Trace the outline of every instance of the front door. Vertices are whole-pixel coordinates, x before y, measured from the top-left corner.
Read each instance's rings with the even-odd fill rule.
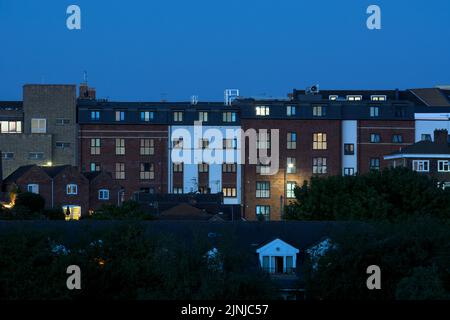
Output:
[[[284,265],[283,261],[283,257],[278,256],[276,257],[275,258],[275,273],[283,273]]]

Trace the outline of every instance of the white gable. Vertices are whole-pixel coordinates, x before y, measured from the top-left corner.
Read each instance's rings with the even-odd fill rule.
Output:
[[[282,256],[290,256],[295,255],[299,253],[299,249],[296,248],[285,242],[278,238],[268,243],[256,250],[256,252],[260,254],[261,255]]]

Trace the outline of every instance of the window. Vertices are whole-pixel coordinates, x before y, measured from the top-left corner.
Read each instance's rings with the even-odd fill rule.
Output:
[[[179,138],[175,138],[173,141],[173,148],[178,149],[182,149],[183,147],[183,138],[181,137]]]
[[[115,177],[117,180],[121,180],[125,179],[125,164],[123,163],[116,163],[115,168]]]
[[[56,142],[56,148],[61,149],[65,149],[70,148],[70,146],[71,144],[67,142]]]
[[[344,144],[344,155],[354,155],[354,144],[351,144],[348,143]]]
[[[34,133],[46,133],[46,119],[32,119],[31,122],[31,132]]]
[[[208,112],[204,111],[200,111],[199,114],[199,121],[206,122],[208,122]]]
[[[421,134],[421,140],[424,141],[432,141],[432,139],[431,134]]]
[[[14,158],[14,153],[12,152],[3,152],[2,155],[3,160],[13,160]]]
[[[21,133],[22,131],[22,122],[20,121],[0,121],[1,133]]]
[[[258,220],[261,219],[265,221],[269,221],[270,219],[270,206],[266,205],[256,205],[256,216]],[[267,264],[268,266],[268,262],[267,260]],[[267,258],[269,258],[268,256]]]
[[[287,106],[286,109],[286,115],[289,116],[295,116],[296,114],[296,106]]]
[[[371,106],[370,109],[370,117],[379,117],[379,107],[375,106]]]
[[[109,190],[107,189],[100,189],[98,192],[98,199],[101,200],[109,200]]]
[[[91,111],[90,113],[90,117],[91,121],[99,121],[100,119],[100,111]]]
[[[236,197],[236,188],[232,187],[224,187],[222,191],[224,196],[225,197],[229,198],[232,197]]]
[[[286,193],[286,198],[290,199],[295,198],[295,193],[294,191],[296,186],[296,182],[287,182]]]
[[[152,187],[142,187],[144,188],[140,188],[140,192],[142,193],[153,194],[155,193],[155,189]]]
[[[373,143],[379,143],[381,140],[381,138],[379,134],[371,134],[370,137],[370,142]]]
[[[270,133],[266,131],[266,132],[261,131],[258,134],[257,148],[260,149],[270,149],[271,145]]]
[[[287,157],[287,169],[286,169],[288,174],[292,174],[296,173],[296,158],[292,157]]]
[[[354,174],[354,168],[344,168],[344,176],[353,176]]]
[[[267,106],[256,106],[256,115],[259,116],[269,116],[270,112],[270,108]]]
[[[338,95],[329,95],[329,100],[334,101],[338,100]]]
[[[207,139],[200,139],[199,144],[200,148],[203,149],[208,149],[209,145],[209,140]]]
[[[116,155],[125,155],[125,139],[120,138],[116,138],[115,141],[115,145],[116,145],[115,149],[116,151]]]
[[[236,122],[236,112],[223,112],[223,122]]]
[[[35,194],[39,194],[39,185],[37,184],[28,184],[27,187],[27,192],[33,193]]]
[[[326,174],[327,172],[327,158],[321,157],[315,157],[317,158],[313,158],[313,174]]]
[[[270,198],[270,182],[256,182],[256,198]]]
[[[450,172],[450,162],[447,160],[439,160],[438,163],[438,172]]]
[[[152,111],[141,111],[140,114],[140,120],[143,122],[149,122],[153,120],[154,118],[154,112]]]
[[[394,114],[395,117],[400,118],[405,117],[405,109],[402,107],[395,107]]]
[[[362,96],[360,95],[347,95],[347,101],[360,101],[362,100]]]
[[[70,121],[69,119],[58,118],[57,120],[56,118],[56,125],[60,126],[67,125],[71,122]]]
[[[429,172],[429,160],[413,160],[413,170],[419,172]]]
[[[173,187],[173,194],[183,194],[183,188],[181,187]]]
[[[44,153],[42,152],[30,152],[29,155],[29,160],[43,160],[44,158]]]
[[[257,174],[266,175],[270,175],[271,171],[270,168],[271,170],[270,164],[264,164],[258,163],[256,166],[256,172]]]
[[[235,173],[236,171],[236,163],[223,163],[222,166],[222,172],[225,173]]]
[[[178,173],[184,172],[183,171],[183,163],[173,163],[173,172]]]
[[[392,137],[392,142],[395,143],[403,143],[403,140],[402,135],[398,134],[394,135]]]
[[[385,101],[387,100],[387,96],[385,95],[372,95],[371,98],[372,101]]]
[[[101,170],[101,167],[99,163],[90,163],[90,171],[93,172],[97,172]]]
[[[141,163],[140,166],[140,179],[143,180],[153,180],[154,178],[155,173],[154,170],[154,164],[152,163]]]
[[[77,195],[78,193],[78,186],[75,184],[67,184],[66,187],[66,194],[69,195]]]
[[[287,149],[296,149],[296,146],[297,136],[295,132],[288,132],[287,135]]]
[[[378,158],[371,158],[370,161],[370,170],[379,170],[380,168],[380,159]]]
[[[327,134],[325,133],[314,133],[313,136],[313,149],[316,150],[326,150],[327,148]]]
[[[99,138],[92,138],[91,140],[90,147],[90,151],[91,155],[100,155],[101,141],[101,139]]]
[[[234,139],[223,139],[223,149],[237,149],[237,140],[236,138]]]
[[[183,120],[183,112],[181,111],[177,111],[173,112],[173,121],[176,122],[182,122]]]
[[[120,121],[124,121],[125,119],[125,111],[115,111],[115,121],[120,122]]]
[[[313,116],[317,117],[321,117],[326,116],[327,112],[327,107],[325,106],[313,106]]]
[[[199,173],[208,173],[209,171],[209,165],[206,163],[202,163],[198,164],[198,169]]]
[[[140,139],[140,155],[153,155],[155,151],[154,146],[154,139]]]

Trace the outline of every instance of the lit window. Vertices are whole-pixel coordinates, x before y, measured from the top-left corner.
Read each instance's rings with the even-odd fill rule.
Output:
[[[20,121],[0,121],[1,133],[21,133],[22,131],[22,122]]]
[[[31,122],[31,132],[34,133],[46,133],[46,119],[32,119]]]
[[[296,173],[296,158],[292,157],[287,157],[287,172],[288,174],[292,174]]]
[[[287,182],[286,191],[286,198],[290,199],[295,198],[295,192],[296,182]]]
[[[101,170],[101,167],[99,163],[90,163],[90,171],[93,172],[97,172]]]
[[[347,176],[353,176],[354,174],[354,168],[344,168],[344,175]]]
[[[347,95],[347,100],[350,101],[360,101],[362,100],[362,96],[360,95]]]
[[[429,172],[429,160],[413,160],[413,170],[419,172]]]
[[[232,187],[224,187],[222,191],[224,196],[225,197],[229,198],[231,197],[235,197],[237,196],[236,192],[236,188]]]
[[[223,163],[222,166],[222,172],[225,173],[235,173],[236,171],[236,163]]]
[[[269,116],[270,112],[270,108],[267,106],[256,106],[256,115],[259,116]]]
[[[327,148],[327,134],[325,133],[314,133],[313,136],[313,149],[316,150],[326,150]]]
[[[27,187],[27,192],[33,193],[35,194],[39,194],[39,185],[37,184],[28,184]]]
[[[100,120],[100,111],[91,111],[90,114],[90,118],[92,121],[96,121]]]
[[[329,98],[329,100],[334,101],[338,100],[338,95],[330,95]]]
[[[318,158],[313,158],[313,174],[326,174],[327,172],[327,158],[321,157],[316,157]]]
[[[372,101],[385,101],[387,100],[387,96],[385,95],[372,95],[371,98]]]
[[[209,169],[209,165],[206,163],[202,163],[198,164],[198,169],[199,173],[208,173]]]
[[[100,189],[98,192],[98,199],[101,200],[109,200],[109,190],[107,189]]]
[[[69,195],[77,195],[78,193],[78,186],[75,184],[68,184],[66,187],[66,194]]]
[[[256,172],[257,174],[266,175],[270,175],[271,171],[271,167],[270,164],[266,164],[258,163],[256,166]]]
[[[116,138],[115,140],[116,146],[116,155],[125,155],[125,139],[120,138]]]

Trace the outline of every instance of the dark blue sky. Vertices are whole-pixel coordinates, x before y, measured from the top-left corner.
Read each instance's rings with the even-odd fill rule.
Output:
[[[83,79],[83,71],[87,70],[90,84],[97,88],[98,96],[118,100],[188,100],[194,93],[202,100],[222,100],[224,88],[239,88],[242,96],[283,97],[294,88],[301,88],[317,83],[324,89],[343,88],[402,88],[432,86],[439,84],[450,84],[450,0],[378,0],[374,1],[356,0],[151,0],[144,1],[42,0],[0,0],[0,100],[21,99],[23,83],[80,83]],[[69,31],[66,27],[66,7],[71,4],[80,5],[82,12],[82,31]],[[366,10],[369,4],[378,4],[382,10],[382,30],[372,32],[366,28]]]

